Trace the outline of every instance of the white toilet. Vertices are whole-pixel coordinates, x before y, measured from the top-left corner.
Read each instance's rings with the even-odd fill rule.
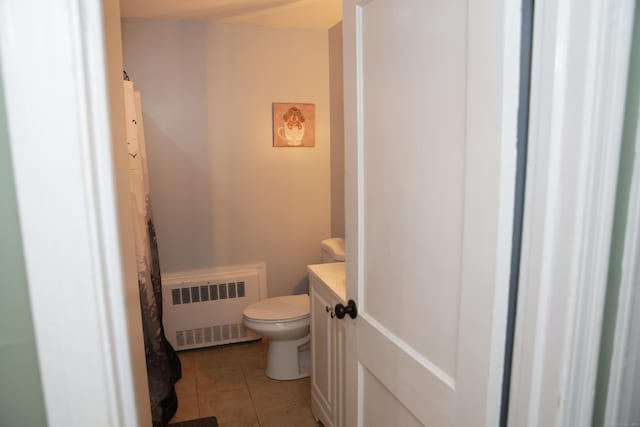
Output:
[[[272,379],[281,380],[293,380],[310,376],[310,303],[308,294],[276,297],[264,299],[245,308],[243,318],[244,325],[250,330],[262,336],[270,338],[267,359],[266,375]],[[332,238],[322,241],[322,263],[345,261],[344,238]]]

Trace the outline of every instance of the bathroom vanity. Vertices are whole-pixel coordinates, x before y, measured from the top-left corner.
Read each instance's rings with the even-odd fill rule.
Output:
[[[311,319],[311,352],[312,360],[311,383],[311,407],[314,417],[326,427],[339,427],[344,425],[344,389],[343,374],[345,354],[344,330],[346,322],[335,317],[334,311],[336,304],[346,304],[346,266],[344,262],[308,265],[310,289]]]

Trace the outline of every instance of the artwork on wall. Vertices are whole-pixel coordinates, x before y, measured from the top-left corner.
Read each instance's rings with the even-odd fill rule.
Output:
[[[273,103],[273,147],[315,147],[315,104],[301,103]]]

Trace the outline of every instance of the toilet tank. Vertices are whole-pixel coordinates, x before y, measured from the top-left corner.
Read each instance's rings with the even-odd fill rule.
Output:
[[[345,261],[345,242],[344,238],[329,238],[321,241],[322,259],[322,263],[343,262]]]

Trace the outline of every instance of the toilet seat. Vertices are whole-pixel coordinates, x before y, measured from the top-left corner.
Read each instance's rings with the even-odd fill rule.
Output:
[[[244,318],[252,322],[261,323],[275,323],[292,322],[309,318],[310,316],[310,303],[308,295],[305,294],[301,295],[293,295],[269,298],[250,305],[244,309]]]

